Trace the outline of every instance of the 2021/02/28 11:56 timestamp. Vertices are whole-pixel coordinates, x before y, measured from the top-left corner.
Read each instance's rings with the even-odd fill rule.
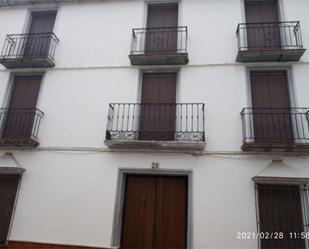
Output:
[[[273,239],[277,240],[284,239],[309,239],[309,232],[290,232],[286,233],[282,232],[237,232],[236,235],[237,239]]]

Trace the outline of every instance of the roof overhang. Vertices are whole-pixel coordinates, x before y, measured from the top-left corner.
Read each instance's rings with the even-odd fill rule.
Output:
[[[21,175],[24,173],[25,169],[21,167],[20,163],[18,162],[12,153],[5,153],[0,156],[0,174],[6,174],[4,175],[10,174],[17,175]]]
[[[0,0],[0,8],[3,7],[11,7],[22,6],[41,5],[46,5],[51,4],[55,5],[59,4],[63,4],[82,3],[88,3],[103,2],[107,0]]]

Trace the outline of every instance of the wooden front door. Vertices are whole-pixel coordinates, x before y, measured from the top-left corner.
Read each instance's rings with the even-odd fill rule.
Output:
[[[48,56],[49,52],[50,45],[52,37],[51,33],[52,33],[56,16],[56,11],[41,11],[37,12],[31,12],[31,22],[29,32],[29,37],[25,40],[26,44],[24,52],[24,57],[29,57],[33,58],[37,57]]]
[[[18,187],[19,180],[19,176],[11,175],[0,175],[0,245],[2,245],[6,243],[7,238],[10,226],[12,216],[15,202],[16,195]]]
[[[124,206],[122,230],[122,237],[121,242],[122,248],[148,248],[146,249],[155,248],[165,249],[178,248],[186,248],[187,220],[187,178],[182,176],[150,176],[128,175],[126,181],[126,186]]]
[[[290,109],[289,92],[286,71],[251,71],[251,88],[252,100],[254,133],[255,143],[293,143],[293,135]]]
[[[264,249],[305,249],[305,239],[293,237],[295,232],[297,236],[304,232],[301,204],[300,187],[296,185],[264,185],[260,184],[258,187],[259,215],[260,222],[259,226],[260,228],[260,232],[267,233],[273,236],[261,240],[261,248]],[[275,238],[275,233],[283,233],[283,238]]]
[[[177,50],[177,44],[178,8],[178,4],[162,4],[158,5],[148,5],[148,14],[147,23],[146,40],[145,49],[146,53],[175,53]]]
[[[255,1],[249,0],[245,0],[245,8],[247,28],[247,37],[248,49],[280,49],[281,47],[280,29],[278,24],[279,20],[279,15],[278,4],[277,0],[259,0]]]
[[[141,105],[140,126],[139,140],[150,140],[173,141],[175,136],[176,114],[176,81],[177,73],[145,73],[143,77]]]
[[[4,128],[3,129],[2,138],[21,139],[28,139],[31,137],[35,116],[35,110],[39,92],[41,80],[41,76],[19,76],[14,78],[12,93],[5,120]]]

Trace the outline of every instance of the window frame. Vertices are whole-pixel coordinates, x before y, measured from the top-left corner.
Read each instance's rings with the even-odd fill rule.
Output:
[[[265,185],[295,185],[299,186],[300,190],[300,202],[299,204],[301,209],[302,215],[302,221],[305,233],[309,233],[309,180],[308,178],[280,177],[255,177],[251,179],[254,181],[255,207],[256,205],[256,223],[257,235],[261,232],[260,226],[260,222],[259,207],[260,207],[259,200],[259,192],[258,185],[264,184]],[[261,244],[261,239],[259,236],[257,239],[258,249],[262,249]],[[305,248],[308,249],[309,247],[309,240],[305,239]]]

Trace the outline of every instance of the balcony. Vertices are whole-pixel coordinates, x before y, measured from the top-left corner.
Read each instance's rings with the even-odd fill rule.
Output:
[[[54,33],[37,33],[35,34],[13,34],[7,35],[2,51],[0,59],[1,64],[8,69],[21,68],[40,68],[53,67],[55,66],[54,55],[56,46],[59,41]]]
[[[179,27],[150,28],[141,28],[133,29],[132,34],[131,52],[129,56],[132,65],[184,65],[188,63],[187,42],[187,27],[183,26]]]
[[[109,104],[109,110],[105,143],[108,147],[113,148],[145,149],[190,150],[202,150],[205,148],[204,107],[204,103],[178,103],[150,104],[128,103]]]
[[[287,152],[291,151],[298,152],[309,152],[309,108],[244,108],[241,113],[243,130],[243,141],[242,150],[247,151],[280,151]]]
[[[295,61],[299,61],[305,50],[303,47],[300,24],[297,20],[293,22],[257,23],[240,23],[237,28],[238,50],[238,55],[236,60],[239,62],[274,62]]]
[[[21,109],[2,108],[0,111],[0,135],[1,133],[0,142],[0,146],[29,147],[35,147],[39,145],[38,138],[38,132],[41,120],[45,114],[38,109],[34,109],[20,108]]]

